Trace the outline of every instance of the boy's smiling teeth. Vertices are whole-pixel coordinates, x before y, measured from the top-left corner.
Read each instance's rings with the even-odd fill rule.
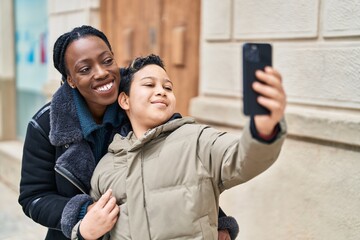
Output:
[[[113,85],[115,83],[111,82],[109,83],[104,85],[96,88],[97,91],[106,91],[110,89]]]

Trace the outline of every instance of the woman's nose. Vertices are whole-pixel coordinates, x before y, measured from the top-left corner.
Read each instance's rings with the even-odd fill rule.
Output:
[[[94,77],[97,79],[102,79],[107,77],[108,73],[107,69],[101,66],[102,65],[97,65],[95,68],[95,72]]]

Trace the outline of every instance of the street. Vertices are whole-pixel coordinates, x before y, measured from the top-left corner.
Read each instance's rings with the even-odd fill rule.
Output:
[[[18,194],[14,190],[10,188],[1,181],[0,182],[0,190],[1,194],[0,203],[0,239],[3,240],[40,240],[45,238],[46,228],[41,226],[34,222],[23,213],[21,207],[17,202]]]

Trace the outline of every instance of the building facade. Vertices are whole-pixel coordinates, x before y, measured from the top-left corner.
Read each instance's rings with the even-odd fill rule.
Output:
[[[244,184],[221,194],[220,204],[225,211],[236,218],[240,226],[239,239],[258,240],[271,239],[313,239],[320,240],[357,239],[360,234],[359,200],[360,196],[360,12],[360,4],[351,0],[272,0],[268,1],[254,0],[201,0],[198,96],[189,101],[189,113],[200,121],[234,132],[240,132],[247,119],[242,113],[242,74],[241,45],[246,42],[270,42],[273,47],[273,64],[282,74],[288,101],[286,116],[289,134],[278,161],[263,174]],[[0,41],[0,140],[16,139],[15,92],[15,59],[12,51],[14,24],[5,17],[0,17],[0,33],[11,36]],[[48,59],[52,59],[52,46],[58,36],[78,25],[86,24],[101,27],[102,12],[100,0],[53,0],[48,2]],[[44,95],[50,97],[59,85],[60,76],[49,61],[48,68],[48,80],[44,87]],[[0,15],[11,17],[6,9],[11,9],[12,5],[10,0],[1,1]]]
[[[275,68],[281,71],[288,101],[286,116],[289,134],[279,159],[268,171],[242,186],[224,193],[221,201],[227,213],[235,215],[240,225],[239,239],[259,240],[268,239],[316,239],[320,240],[357,239],[360,233],[359,227],[360,219],[356,214],[360,209],[356,199],[360,196],[360,70],[360,5],[356,1],[316,0],[299,1],[291,0],[264,1],[258,0],[202,0],[202,16],[201,60],[200,67],[201,74],[199,96],[192,100],[190,113],[201,120],[233,129],[242,127],[244,122],[241,107],[241,46],[245,42],[272,42],[274,55],[273,60]]]

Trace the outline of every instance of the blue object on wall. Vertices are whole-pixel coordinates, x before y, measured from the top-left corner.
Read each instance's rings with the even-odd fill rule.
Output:
[[[44,84],[48,81],[47,58],[48,46],[47,41],[48,37],[48,23],[47,0],[14,0],[15,26],[15,40],[16,62],[16,83],[17,111],[17,134],[19,138],[24,138],[27,124],[31,118],[41,106],[45,103],[46,99],[43,93],[44,89]]]

